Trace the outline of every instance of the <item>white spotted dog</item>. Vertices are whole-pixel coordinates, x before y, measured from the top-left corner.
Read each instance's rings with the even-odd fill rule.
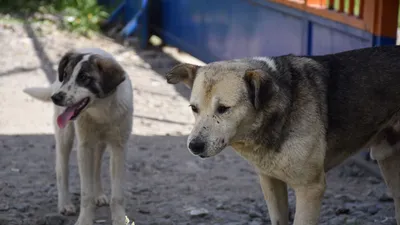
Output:
[[[54,121],[56,146],[56,167],[58,198],[58,209],[60,213],[67,215],[75,214],[76,210],[70,199],[68,187],[68,169],[69,157],[73,144],[75,133],[78,141],[78,148],[77,152],[81,187],[81,197],[79,218],[75,225],[89,225],[93,224],[95,205],[99,206],[108,204],[108,200],[102,189],[100,176],[101,160],[105,148],[110,150],[111,198],[112,225],[125,225],[125,213],[123,187],[125,152],[132,128],[133,98],[131,81],[124,70],[110,54],[100,49],[92,48],[90,49],[81,49],[70,51],[63,56],[58,66],[58,78],[50,87],[42,88],[28,88],[23,91],[37,99],[45,101],[52,101],[55,105]]]

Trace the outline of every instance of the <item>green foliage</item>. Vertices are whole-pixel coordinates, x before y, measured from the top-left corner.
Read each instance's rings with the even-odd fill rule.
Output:
[[[107,9],[102,6],[98,5],[96,0],[0,0],[0,12],[5,13],[23,14],[24,16],[29,15],[33,15],[34,13],[47,14],[54,14],[59,16],[63,27],[71,31],[86,35],[90,35],[90,33],[99,29],[99,22],[107,18],[109,14]]]

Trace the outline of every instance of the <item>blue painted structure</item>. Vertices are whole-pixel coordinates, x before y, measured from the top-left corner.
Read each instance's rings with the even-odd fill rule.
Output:
[[[369,32],[280,4],[265,0],[150,0],[146,6],[147,0],[125,0],[109,19],[111,23],[124,11],[124,21],[127,25],[121,34],[129,37],[138,26],[142,27],[139,32],[143,48],[147,45],[147,39],[152,33],[162,38],[164,43],[178,48],[206,62],[228,59],[255,56],[274,56],[286,54],[315,55],[331,53],[376,45],[392,45],[396,43],[396,38],[384,37],[378,37]],[[113,1],[111,0],[99,0],[103,1]]]
[[[274,56],[292,53],[302,55],[314,55],[330,53],[382,44],[395,44],[395,38],[381,39],[366,31],[362,30],[279,4],[264,0],[221,0],[217,1],[209,0],[198,1],[176,0],[152,0],[149,7],[149,25],[153,33],[159,36],[168,44],[179,48],[206,62],[235,58],[254,56]]]
[[[133,0],[120,0],[115,10],[111,14],[106,23],[111,24],[121,21],[124,25],[125,23],[124,28],[120,32],[120,36],[125,37],[125,38],[131,35],[139,29],[140,43],[142,47],[146,47],[148,42],[149,34],[148,36],[147,10],[148,0],[135,1]],[[118,1],[108,0],[98,0],[98,3],[103,5],[110,6],[116,3]]]

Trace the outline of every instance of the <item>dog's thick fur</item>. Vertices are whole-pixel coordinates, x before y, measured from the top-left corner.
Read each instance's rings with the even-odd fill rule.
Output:
[[[77,152],[81,187],[80,213],[76,225],[88,225],[93,224],[95,204],[99,206],[108,204],[108,199],[103,193],[100,176],[101,160],[103,153],[106,149],[110,150],[111,200],[110,205],[113,225],[125,225],[125,214],[123,188],[125,153],[132,128],[133,100],[131,81],[125,72],[110,54],[100,49],[77,49],[69,52],[64,55],[59,64],[59,75],[55,82],[49,88],[28,88],[24,90],[27,94],[43,101],[51,101],[55,102],[54,121],[56,148],[56,167],[58,198],[58,209],[60,213],[68,215],[74,214],[76,210],[70,199],[68,187],[68,169],[69,157],[73,144],[75,134],[78,142]],[[67,107],[76,103],[87,97],[90,99],[87,105],[75,119],[71,121],[63,128],[57,127],[57,118]],[[61,94],[63,98],[55,101],[54,97]]]
[[[387,185],[393,195],[396,211],[397,224],[400,224],[400,167],[397,165],[400,161],[400,47],[391,46],[361,49],[334,54],[310,57],[289,55],[268,58],[262,57],[215,62],[202,67],[188,64],[181,64],[174,67],[166,76],[168,83],[174,84],[182,82],[192,89],[190,103],[195,116],[195,125],[188,138],[188,148],[194,154],[203,158],[212,156],[222,151],[226,146],[231,146],[243,157],[252,163],[259,173],[261,186],[268,206],[271,221],[273,225],[288,225],[288,203],[287,184],[294,189],[296,196],[296,214],[294,220],[294,225],[317,225],[319,217],[321,201],[326,187],[325,178],[326,172],[363,148],[370,147],[374,158],[378,161]]]

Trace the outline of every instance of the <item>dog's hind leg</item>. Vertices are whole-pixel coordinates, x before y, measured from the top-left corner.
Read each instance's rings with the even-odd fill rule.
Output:
[[[56,152],[56,176],[57,180],[58,202],[58,209],[59,213],[66,215],[72,215],[76,213],[76,208],[72,203],[69,194],[69,163],[70,153],[72,149],[73,145],[74,137],[74,128],[73,124],[67,125],[64,129],[60,129],[55,122],[55,130]]]
[[[400,169],[399,165],[400,159],[400,149],[394,150],[400,146],[391,146],[387,141],[383,141],[378,145],[372,147],[371,156],[378,161],[378,163],[386,184],[389,190],[393,196],[395,207],[397,224],[400,225]]]
[[[397,151],[392,155],[382,160],[378,160],[379,165],[384,178],[386,184],[388,188],[392,194],[394,201],[396,216],[397,225],[400,225],[400,168],[399,164],[400,160],[400,151]]]
[[[289,218],[288,209],[288,199],[287,186],[284,182],[262,174],[259,174],[260,182],[265,199],[266,200],[271,222],[271,225],[288,225],[288,216]]]
[[[101,167],[102,157],[105,150],[106,146],[104,143],[100,143],[97,149],[95,150],[94,155],[94,189],[96,205],[101,206],[108,205],[108,199],[106,195],[104,194],[102,186],[101,177]]]
[[[397,224],[400,225],[400,166],[398,165],[400,161],[400,123],[397,121],[394,125],[383,130],[377,137],[374,144],[371,147],[371,158],[377,160],[382,174],[384,178],[386,184],[389,190],[392,194],[394,201],[396,215]]]

